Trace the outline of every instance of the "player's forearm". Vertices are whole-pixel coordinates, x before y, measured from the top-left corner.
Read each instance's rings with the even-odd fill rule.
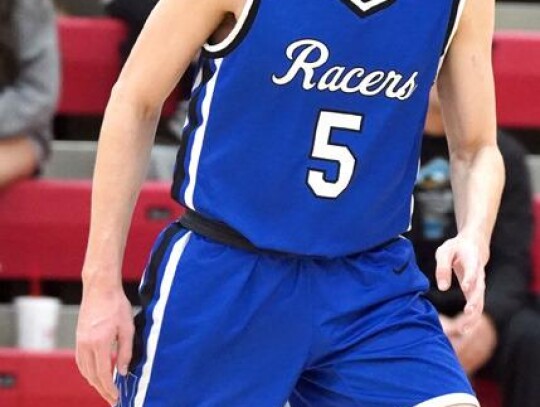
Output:
[[[504,164],[497,145],[492,142],[473,149],[458,149],[451,152],[452,182],[454,193],[456,217],[459,234],[466,235],[476,238],[480,238],[487,247],[490,241],[498,210],[501,195],[504,183]]]
[[[159,108],[145,108],[133,102],[134,98],[117,89],[113,93],[106,113],[100,138],[93,185],[92,200],[91,224],[83,277],[85,281],[104,278],[119,283],[121,279],[120,273],[126,239],[134,207],[147,170],[150,153],[160,112]]]

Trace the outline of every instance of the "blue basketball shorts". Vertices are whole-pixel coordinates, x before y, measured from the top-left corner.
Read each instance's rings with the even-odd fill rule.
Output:
[[[157,240],[140,286],[142,309],[135,319],[136,327],[133,356],[128,375],[115,377],[121,396],[120,407],[282,407],[288,401],[292,407],[442,407],[460,405],[479,406],[478,402],[438,321],[437,313],[423,295],[429,284],[417,267],[411,243],[402,237],[385,246],[348,257],[328,259],[251,252],[222,244],[187,230],[175,223],[167,228]]]

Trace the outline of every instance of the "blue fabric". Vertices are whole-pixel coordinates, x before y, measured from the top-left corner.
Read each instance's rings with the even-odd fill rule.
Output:
[[[195,91],[202,96],[193,100],[199,118],[202,99],[210,99],[210,113],[198,126],[206,125],[206,130],[197,136],[203,138],[201,155],[198,159],[193,209],[208,217],[225,223],[245,236],[257,247],[291,253],[332,257],[352,254],[380,244],[406,231],[410,223],[411,196],[418,167],[420,142],[430,89],[435,79],[455,0],[400,0],[388,3],[388,7],[363,17],[355,12],[351,0],[260,0],[252,24],[236,47],[224,56],[202,53],[202,69],[212,61],[221,66],[212,70],[215,92]],[[320,197],[308,181],[313,171],[323,171],[326,183],[337,182],[344,169],[339,160],[321,159],[319,154],[313,155],[315,133],[321,112],[342,112],[361,119],[361,130],[340,129],[340,120],[335,121],[327,143],[347,148],[354,158],[355,166],[347,187],[334,198]],[[190,178],[176,171],[175,199],[185,204],[185,190]],[[196,128],[184,133],[190,152]],[[188,152],[180,158],[187,169],[195,156]],[[293,68],[303,60],[303,68]],[[200,86],[207,88],[208,80]]]
[[[203,122],[202,111],[202,103],[206,97],[206,84],[216,72],[215,62],[211,60],[199,59],[197,70],[201,76],[201,84],[192,90],[188,118],[189,119],[183,131],[184,142],[186,143],[186,152],[187,156],[182,156],[176,163],[175,174],[178,174],[178,166],[182,166],[186,181],[189,181],[189,176],[190,154],[193,150],[194,134]],[[184,182],[178,186],[182,190],[177,194],[184,197],[187,182]]]
[[[424,297],[427,281],[416,265],[410,241],[400,239],[385,247],[349,257],[326,259],[262,254],[243,251],[214,242],[192,233],[179,262],[166,306],[144,407],[282,407],[289,398],[292,407],[407,407],[449,393],[473,393],[441,328],[435,310]],[[127,378],[118,378],[123,407],[130,407],[140,389],[142,366],[148,362],[148,355],[141,355]],[[144,340],[153,321],[147,317],[147,326],[138,328],[136,335]],[[159,267],[155,280],[163,280],[163,267]],[[178,242],[179,233],[170,233],[170,241]],[[167,263],[168,249],[161,264]]]
[[[159,298],[159,292],[165,267],[173,247],[176,242],[186,235],[187,231],[178,227],[174,224],[160,233],[153,246],[148,264],[143,275],[141,285],[139,290],[143,309],[138,314],[135,319],[136,327],[141,331],[134,344],[133,359],[130,364],[130,375],[134,377],[139,377],[142,373],[141,369],[146,360],[145,349],[147,345],[146,339],[148,338],[152,324],[152,314],[157,301]]]

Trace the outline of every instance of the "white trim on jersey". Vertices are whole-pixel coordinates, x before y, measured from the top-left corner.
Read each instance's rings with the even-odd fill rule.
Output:
[[[152,325],[147,339],[146,352],[146,360],[137,386],[134,407],[142,407],[144,404],[153,368],[154,360],[162,326],[165,310],[178,265],[187,244],[191,236],[191,232],[188,232],[179,240],[174,245],[165,268],[160,287],[159,298],[155,305],[152,314]]]
[[[198,72],[193,84],[192,88],[192,92],[193,92],[201,85],[202,81],[203,73],[203,69],[199,69],[199,72]]]
[[[193,94],[197,88],[201,85],[202,81],[203,73],[203,68],[199,69],[191,90]],[[184,123],[183,128],[184,132],[189,125],[190,123],[189,117],[189,114],[187,114]]]
[[[350,0],[350,2],[354,4],[357,7],[363,12],[367,12],[373,8],[385,3],[386,3],[392,0],[367,0],[369,1],[363,0]]]
[[[448,407],[465,405],[469,405],[472,407],[480,407],[478,399],[474,396],[470,394],[466,393],[453,393],[434,398],[418,404],[413,407]]]
[[[412,230],[413,224],[413,219],[415,207],[415,205],[414,190],[412,194],[411,193],[410,210],[409,225],[406,231],[406,232],[410,232]],[[421,159],[418,160],[417,174],[415,180],[415,186],[421,169]]]
[[[254,0],[246,0],[242,11],[234,27],[224,40],[216,44],[212,44],[205,43],[203,46],[206,51],[213,53],[219,52],[229,47],[238,36],[247,20],[254,3]]]
[[[413,224],[413,218],[415,207],[415,203],[414,194],[411,195],[410,206],[410,210],[409,225],[406,231],[406,232],[410,232],[412,230]]]
[[[202,117],[202,123],[197,129],[194,135],[193,144],[191,150],[188,172],[189,176],[189,180],[185,190],[184,199],[186,206],[195,211],[194,200],[194,194],[199,164],[200,157],[204,140],[212,102],[213,100],[215,87],[223,59],[215,59],[216,69],[214,75],[208,82],[206,86],[206,93],[201,105]]]
[[[444,51],[439,60],[439,64],[437,72],[437,78],[441,69],[448,51],[452,43],[454,37],[457,31],[465,5],[467,0],[460,0],[458,8],[450,36],[449,35],[448,41],[445,47]]]

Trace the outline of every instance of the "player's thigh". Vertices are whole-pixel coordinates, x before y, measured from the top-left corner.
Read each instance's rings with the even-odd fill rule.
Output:
[[[430,304],[420,296],[416,298],[400,301],[396,310],[380,321],[379,325],[373,328],[368,336],[359,335],[357,343],[348,343],[345,347],[337,345],[337,351],[318,366],[306,372],[299,381],[291,398],[291,407],[298,407],[323,405],[327,407],[414,407],[441,407],[461,405],[478,406],[478,402],[467,378],[440,327]]]
[[[427,282],[415,263],[411,243],[402,239],[372,253],[352,259],[345,264],[335,263],[331,274],[317,273],[318,279],[314,286],[321,301],[318,307],[321,318],[319,331],[320,354],[311,360],[309,368],[303,373],[291,397],[291,407],[317,406],[334,407],[410,407],[414,406],[431,407],[441,407],[463,404],[477,405],[477,400],[452,348],[440,325],[437,312],[423,294],[427,286]]]
[[[373,314],[370,319],[377,322],[364,331],[362,326],[368,326],[368,322],[360,323],[356,332],[349,331],[346,338],[333,344],[334,351],[315,363],[311,369],[305,372],[299,381],[291,398],[292,407],[322,406],[327,407],[441,407],[461,405],[478,406],[478,402],[468,380],[439,324],[437,314],[432,305],[420,294],[411,293],[379,305],[365,314]],[[362,314],[356,316],[362,322]],[[350,325],[351,321],[343,323]]]
[[[154,251],[141,288],[142,311],[136,318],[135,350],[129,377],[117,379],[126,405],[172,407],[222,406],[226,407],[259,406],[278,407],[283,405],[301,370],[308,347],[309,318],[301,305],[303,283],[299,285],[296,271],[286,263],[218,244],[178,227],[164,236]]]

